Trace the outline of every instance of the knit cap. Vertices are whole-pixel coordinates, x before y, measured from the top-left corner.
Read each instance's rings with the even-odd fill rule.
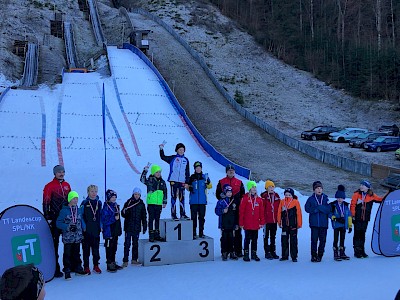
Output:
[[[178,143],[175,148],[175,152],[177,152],[179,148],[183,148],[185,151],[185,145],[182,143]]]
[[[72,199],[77,198],[79,199],[79,196],[77,192],[75,191],[70,191],[68,195],[68,203],[70,203]]]
[[[106,191],[106,200],[109,201],[113,196],[117,197],[117,193],[113,190],[109,189]]]
[[[366,186],[369,190],[371,187],[371,183],[367,180],[362,180],[360,183],[360,184]]]
[[[160,166],[153,164],[151,167],[151,175],[153,175],[157,172],[161,172],[162,170]]]
[[[248,181],[247,184],[247,190],[248,188],[249,192],[252,187],[257,187],[257,185],[255,181]]]
[[[284,190],[284,194],[289,193],[291,194],[294,199],[295,193],[294,195],[294,190],[291,188],[287,188]]]
[[[64,166],[60,165],[56,165],[55,167],[54,165],[53,172],[54,175],[59,172],[65,172],[65,170]]]
[[[223,191],[226,195],[226,192],[231,191],[232,192],[233,191],[231,186],[229,184],[225,184],[223,188]]]
[[[335,197],[337,199],[345,199],[346,197],[345,191],[345,187],[342,185],[338,185],[337,192],[336,190]]]
[[[269,180],[268,179],[265,183],[265,189],[268,189],[268,187],[275,187],[275,185],[273,181]]]
[[[141,195],[141,189],[137,187],[136,186],[133,190],[132,195],[136,193]]]
[[[226,166],[226,172],[228,172],[230,170],[235,170],[235,169],[234,165],[230,164],[229,164],[227,165]]]
[[[313,183],[313,190],[314,190],[319,187],[323,188],[321,181],[316,181],[314,182]]]
[[[196,169],[196,167],[200,166],[202,169],[202,163],[200,161],[196,161],[193,166],[194,166],[194,169]]]

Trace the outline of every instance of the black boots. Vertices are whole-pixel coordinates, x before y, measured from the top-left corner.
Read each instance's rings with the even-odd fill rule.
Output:
[[[228,253],[227,252],[223,252],[222,255],[222,259],[223,261],[227,261],[228,257]]]
[[[251,259],[256,261],[260,261],[260,259],[257,255],[256,251],[252,250],[251,253]]]
[[[341,261],[342,259],[339,254],[339,251],[337,247],[333,247],[334,255],[334,260],[337,261]]]
[[[351,258],[349,257],[345,254],[345,247],[340,247],[339,250],[339,255],[342,260],[348,260]]]
[[[362,248],[360,247],[354,247],[354,256],[357,258],[363,258],[362,252]]]
[[[230,255],[230,259],[234,260],[238,260],[238,258],[235,253],[236,252],[231,252]]]
[[[164,238],[160,236],[160,232],[159,230],[155,230],[154,233],[154,238],[156,241],[165,242],[165,239]]]
[[[149,242],[154,242],[155,240],[155,231],[153,230],[149,230]]]
[[[244,253],[243,260],[247,262],[250,262],[249,251],[250,250],[244,250]]]

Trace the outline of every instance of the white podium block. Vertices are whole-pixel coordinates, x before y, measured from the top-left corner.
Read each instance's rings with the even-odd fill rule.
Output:
[[[164,238],[167,242],[176,241],[189,241],[193,240],[193,220],[183,220],[175,221],[171,219],[160,219],[160,236]]]
[[[212,261],[214,260],[214,243],[213,239],[209,237],[201,239],[183,241],[157,242],[150,242],[146,239],[139,239],[139,261],[145,266],[155,266],[171,264],[175,264],[195,262]]]

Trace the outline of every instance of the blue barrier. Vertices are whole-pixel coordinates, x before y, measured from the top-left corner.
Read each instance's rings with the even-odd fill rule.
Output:
[[[158,78],[162,86],[166,93],[168,98],[176,111],[180,114],[195,137],[199,143],[203,148],[214,160],[223,165],[231,164],[235,166],[235,171],[237,174],[246,178],[250,178],[251,174],[250,170],[244,167],[234,163],[228,159],[220,153],[204,138],[193,124],[171,90],[170,88],[160,73],[143,52],[139,49],[128,43],[124,43],[123,48],[131,51],[135,54],[139,56],[150,68],[154,72]]]
[[[10,89],[10,87],[7,87],[0,95],[0,104],[7,93]]]

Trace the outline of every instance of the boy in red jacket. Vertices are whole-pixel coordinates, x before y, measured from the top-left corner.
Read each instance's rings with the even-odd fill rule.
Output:
[[[250,262],[249,254],[249,250],[250,242],[251,240],[251,259],[257,261],[261,261],[257,255],[257,250],[258,230],[263,227],[264,223],[264,210],[262,198],[257,195],[257,191],[256,182],[252,181],[248,181],[247,186],[249,192],[243,196],[239,209],[239,226],[245,231],[244,248],[244,254],[243,261]]]
[[[276,246],[275,239],[276,241],[277,223],[277,217],[279,206],[280,200],[280,196],[274,191],[275,187],[274,182],[268,179],[265,183],[265,187],[266,191],[261,194],[261,198],[263,199],[264,212],[264,216],[266,224],[264,226],[264,242],[265,258],[270,260],[275,259],[279,259],[276,253]]]

